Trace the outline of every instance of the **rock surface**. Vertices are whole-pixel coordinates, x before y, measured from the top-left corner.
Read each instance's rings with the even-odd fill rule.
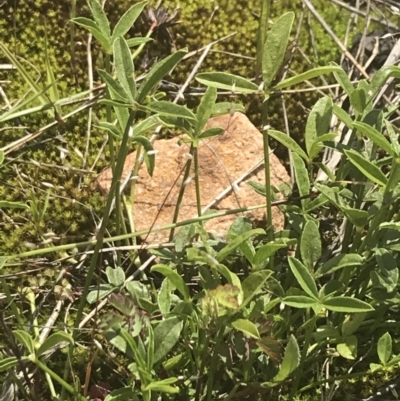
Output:
[[[254,191],[246,182],[250,180],[264,184],[263,155],[263,139],[261,134],[243,113],[234,114],[216,117],[209,120],[206,127],[220,127],[225,130],[221,135],[202,141],[198,149],[200,174],[201,202],[203,208],[214,200],[226,189],[231,189],[222,199],[214,204],[210,209],[227,210],[264,204],[266,199]],[[134,218],[137,231],[171,224],[185,166],[188,160],[189,144],[178,145],[179,138],[164,140],[157,140],[154,144],[154,148],[157,152],[153,177],[149,177],[145,164],[141,166],[137,179]],[[194,175],[192,166],[191,176],[192,180],[187,183],[179,215],[178,221],[189,219],[197,216]],[[229,215],[206,221],[205,226],[206,230],[220,236],[224,236],[237,215]],[[275,155],[271,153],[270,158],[272,186],[291,181],[286,170]],[[107,168],[97,177],[97,185],[106,195],[109,191],[112,177],[111,168]],[[256,223],[265,219],[265,207],[243,213]],[[169,231],[154,232],[146,238],[147,242],[168,241]],[[135,164],[136,153],[134,152],[127,157],[122,176],[122,182],[127,176]],[[272,219],[276,229],[282,229],[284,222],[284,217],[277,207],[274,206]],[[232,183],[247,174],[246,177],[232,189]]]

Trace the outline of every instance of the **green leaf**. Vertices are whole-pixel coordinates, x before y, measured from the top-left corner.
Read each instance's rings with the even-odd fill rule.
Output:
[[[318,301],[318,291],[315,282],[313,278],[305,266],[298,260],[293,257],[289,257],[288,259],[290,267],[300,286],[308,295]]]
[[[311,149],[319,137],[329,132],[332,115],[333,106],[331,97],[325,96],[327,97],[322,98],[315,104],[310,113],[307,119],[306,129],[305,134],[305,142],[308,155],[311,160],[317,155],[311,153]]]
[[[153,329],[151,325],[147,328],[147,339],[146,337],[147,345],[146,349],[147,353],[147,368],[148,372],[151,372],[154,362],[154,349],[155,345],[154,340],[154,334]]]
[[[200,83],[206,86],[215,88],[222,89],[234,92],[240,92],[244,94],[254,93],[258,92],[258,86],[249,80],[239,76],[228,73],[220,72],[212,72],[208,73],[200,73],[196,75],[196,80]]]
[[[29,209],[29,205],[19,202],[1,201],[0,202],[0,208],[10,208]]]
[[[46,352],[65,342],[72,344],[74,343],[73,338],[68,334],[62,331],[58,331],[58,332],[52,334],[42,343],[37,352],[37,355],[40,356],[44,355]]]
[[[117,287],[122,285],[125,281],[125,275],[124,270],[120,267],[113,268],[109,266],[107,266],[106,271],[107,278],[109,283],[113,286]]]
[[[389,121],[385,119],[384,122],[385,126],[387,130],[388,135],[390,139],[390,142],[393,148],[396,155],[399,155],[400,153],[400,146],[398,138],[393,126]]]
[[[88,0],[89,7],[91,11],[93,17],[99,29],[102,33],[106,35],[107,38],[110,38],[111,33],[110,26],[109,22],[105,13],[101,5],[98,0]]]
[[[154,342],[155,346],[154,357],[154,363],[156,363],[166,356],[168,353],[175,345],[178,341],[183,327],[183,323],[181,319],[176,316],[165,320],[158,324],[154,331]]]
[[[340,67],[330,66],[322,66],[324,67],[319,67],[309,70],[305,72],[286,79],[277,84],[273,89],[276,90],[284,89],[285,88],[319,76],[334,72],[340,71],[341,69]]]
[[[155,154],[150,152],[154,151],[151,141],[147,138],[143,136],[139,135],[133,137],[132,142],[136,142],[141,144],[143,146],[144,150],[144,159],[149,175],[152,176],[154,171],[155,163]]]
[[[219,102],[214,105],[213,110],[211,115],[212,117],[217,116],[229,114],[234,112],[238,112],[245,113],[245,107],[241,104],[229,102]]]
[[[157,294],[157,300],[160,311],[161,312],[163,316],[165,316],[170,312],[171,306],[171,294],[176,288],[171,282],[168,278],[165,278],[162,283],[160,288]]]
[[[184,118],[182,119],[197,121],[196,116],[187,107],[175,104],[171,102],[167,101],[158,101],[150,103],[146,107],[146,108],[160,115],[166,116],[174,118]]]
[[[93,126],[107,131],[114,135],[115,138],[122,139],[123,134],[114,124],[107,122],[101,122],[98,124]]]
[[[7,357],[9,358],[0,359],[0,372],[3,372],[11,369],[19,363],[19,360],[15,357]]]
[[[353,334],[361,325],[367,315],[366,313],[355,313],[357,314],[353,314],[347,315],[343,323],[342,324],[341,331],[343,336],[349,336]]]
[[[267,270],[261,270],[259,271],[253,272],[242,282],[243,298],[243,302],[241,306],[244,307],[251,302],[262,289],[266,281],[271,275],[273,271]]]
[[[82,27],[88,30],[104,49],[109,55],[111,53],[112,45],[110,38],[103,34],[96,23],[92,20],[87,18],[81,17],[76,17],[78,18],[73,18],[72,21],[73,22]]]
[[[365,158],[359,153],[353,150],[345,150],[344,152],[352,164],[356,167],[368,178],[377,184],[383,186],[387,185],[387,178],[378,167]]]
[[[342,108],[335,104],[333,104],[333,113],[337,116],[339,120],[343,122],[347,127],[351,129],[353,125],[353,121],[349,114],[344,110]]]
[[[282,302],[291,307],[300,308],[308,308],[316,306],[319,302],[314,299],[316,298],[311,298],[307,296],[299,295],[296,295],[292,296],[283,297]]]
[[[114,60],[116,75],[121,85],[125,92],[128,96],[129,100],[133,103],[135,99],[136,95],[136,83],[134,77],[134,67],[132,59],[130,50],[127,43],[123,37],[117,37],[113,44]]]
[[[179,275],[176,271],[172,269],[168,266],[163,264],[157,264],[151,268],[151,271],[155,271],[162,274],[163,275],[168,278],[181,294],[186,302],[190,300],[190,295],[189,290],[184,280],[181,275]]]
[[[325,300],[322,303],[325,308],[329,310],[337,312],[350,313],[360,313],[364,312],[373,311],[374,309],[372,306],[365,302],[354,298],[343,296],[340,297],[336,297]]]
[[[309,157],[310,159],[314,159],[320,152],[323,149],[324,145],[323,147],[324,142],[329,142],[335,139],[338,135],[337,133],[329,133],[331,134],[326,134],[319,136],[311,146],[309,153]]]
[[[103,70],[98,70],[98,72],[101,78],[106,84],[111,93],[114,95],[114,99],[120,100],[126,103],[129,103],[130,101],[129,97],[125,90],[120,83],[113,79],[113,77],[107,72]]]
[[[150,391],[161,392],[171,394],[175,394],[179,393],[179,388],[170,385],[175,383],[179,380],[175,377],[171,377],[166,379],[157,381],[153,381],[145,387],[142,389],[145,391]]]
[[[33,354],[35,350],[34,341],[30,334],[28,332],[21,330],[14,330],[13,333],[17,341],[25,347],[29,354]]]
[[[309,175],[304,162],[297,153],[292,152],[293,168],[294,166],[295,177],[300,196],[306,196],[310,194],[310,186]],[[302,199],[301,204],[303,209],[307,207],[310,201],[309,199]]]
[[[304,226],[301,238],[300,248],[300,252],[302,260],[305,265],[310,272],[312,271],[315,264],[321,256],[322,251],[320,233],[317,224],[311,220],[306,222]]]
[[[387,332],[381,336],[378,341],[377,347],[377,351],[379,359],[382,365],[385,366],[389,360],[391,356],[392,352],[392,339],[389,333]]]
[[[246,319],[237,319],[231,323],[232,327],[237,330],[243,332],[245,335],[256,339],[260,339],[260,335],[257,328],[255,324],[250,321]]]
[[[391,144],[387,140],[382,133],[373,127],[363,122],[357,121],[353,123],[353,128],[356,129],[373,141],[376,145],[387,152],[390,156],[395,156],[394,150]]]
[[[223,133],[225,129],[217,127],[213,127],[206,130],[201,133],[198,138],[201,139],[211,138],[219,135]]]
[[[133,399],[136,397],[136,390],[135,390],[130,386],[125,386],[127,387],[120,388],[116,390],[114,390],[109,394],[108,394],[104,400],[105,401],[124,401],[128,400]]]
[[[289,41],[292,26],[295,16],[293,12],[289,12],[282,15],[274,24],[268,33],[265,42],[262,57],[262,74],[265,90],[267,90],[277,75],[282,66]]]
[[[149,1],[144,1],[135,4],[124,13],[115,26],[112,35],[112,41],[118,37],[123,36],[130,30],[148,2]],[[140,38],[143,39],[148,39],[146,38]]]
[[[131,48],[137,46],[153,41],[153,39],[152,38],[144,37],[134,37],[136,38],[131,38],[127,40],[127,43],[130,49]]]
[[[350,208],[348,207],[342,207],[341,209],[342,211],[350,221],[353,224],[357,227],[364,227],[367,223],[369,215],[368,212],[363,210]]]
[[[341,254],[336,256],[324,263],[316,272],[314,276],[317,278],[321,277],[321,276],[333,273],[335,271],[345,268],[351,268],[360,266],[363,262],[363,258],[358,254]]]
[[[366,107],[367,103],[367,96],[365,90],[361,88],[356,88],[358,89],[354,89],[354,90],[349,97],[350,101],[351,104],[358,113],[361,114],[363,113]]]
[[[0,165],[2,165],[4,161],[5,157],[4,151],[0,149]]]
[[[292,333],[289,339],[288,343],[285,350],[285,354],[279,371],[277,375],[273,378],[272,382],[267,383],[268,386],[273,387],[279,384],[286,379],[296,370],[299,365],[300,361],[300,352],[298,344],[295,338]]]
[[[370,274],[372,283],[374,288],[379,288],[384,289],[388,293],[395,291],[398,284],[399,276],[399,270],[397,266],[397,261],[393,254],[387,250],[383,248],[377,248],[375,251],[375,258],[379,267],[378,269],[374,269]]]
[[[330,65],[340,68],[341,69],[333,73],[336,80],[340,85],[349,97],[354,90],[354,89],[353,85],[350,80],[348,74],[337,64],[333,62],[330,62]]]
[[[196,130],[199,134],[203,129],[208,121],[212,113],[217,97],[217,92],[216,88],[208,87],[204,95],[201,100],[197,110],[197,116],[196,114],[197,119]]]
[[[133,136],[139,135],[153,130],[160,125],[160,121],[158,117],[158,115],[152,115],[146,118],[147,119],[142,120],[133,126]]]
[[[286,248],[289,245],[283,242],[270,242],[266,244],[257,249],[256,253],[253,258],[252,263],[253,265],[258,266],[264,264],[268,258],[274,254],[280,249]]]
[[[184,56],[188,52],[185,50],[179,50],[154,65],[147,74],[138,91],[137,100],[138,103],[142,103],[146,98],[146,96],[150,95],[153,89],[157,86],[164,76],[168,74],[179,62]]]
[[[217,253],[216,257],[217,261],[221,262],[222,261],[243,243],[253,236],[265,234],[265,230],[261,229],[253,229],[238,236],[228,243],[222,250]]]
[[[353,336],[348,336],[344,338],[344,342],[338,343],[336,348],[338,352],[342,357],[346,359],[353,360],[356,358],[357,354],[357,348],[358,344],[357,337],[352,335]]]
[[[97,289],[93,291],[89,292],[89,293],[87,297],[87,302],[90,304],[102,299],[111,293],[115,290],[115,287],[107,284],[102,284],[97,291]]]
[[[268,135],[270,136],[279,142],[287,148],[293,152],[296,153],[305,160],[309,160],[307,155],[299,145],[290,137],[286,134],[279,131],[272,130],[268,130]]]

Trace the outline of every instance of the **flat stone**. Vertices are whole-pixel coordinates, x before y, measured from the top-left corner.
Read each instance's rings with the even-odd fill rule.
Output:
[[[199,166],[199,177],[201,192],[201,204],[203,208],[219,197],[222,192],[229,188],[229,193],[212,205],[211,209],[222,211],[264,204],[266,199],[254,191],[245,181],[251,180],[264,185],[263,148],[263,139],[261,134],[244,114],[236,113],[232,116],[228,115],[211,118],[207,124],[207,128],[220,127],[224,129],[223,134],[202,141],[198,148]],[[144,163],[140,168],[136,185],[134,220],[137,231],[171,224],[188,156],[190,145],[186,144],[178,145],[179,138],[157,140],[154,144],[154,148],[157,152],[153,176],[150,177]],[[194,173],[192,160],[191,180],[186,183],[184,196],[180,208],[178,221],[189,219],[197,216]],[[224,237],[237,215],[227,215],[205,222],[205,229],[213,234]],[[270,154],[271,184],[277,186],[284,182],[290,183],[290,178],[281,162],[274,154]],[[105,194],[109,193],[112,176],[111,167],[101,172],[97,179],[97,186]],[[265,220],[265,207],[242,213],[255,223]],[[273,207],[272,221],[276,230],[283,229],[284,217],[277,207]],[[163,242],[168,240],[169,231],[159,231],[148,236],[145,242]],[[127,157],[122,176],[122,182],[133,168],[137,154],[133,152]],[[236,185],[232,184],[247,173],[246,177]]]

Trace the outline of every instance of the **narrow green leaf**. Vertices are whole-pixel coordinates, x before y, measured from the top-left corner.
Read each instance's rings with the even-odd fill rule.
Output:
[[[240,92],[244,94],[254,93],[258,92],[258,86],[254,83],[242,77],[228,73],[220,72],[211,72],[209,73],[200,73],[196,75],[196,80],[200,83],[206,86],[215,88],[220,89],[229,90],[233,92]]]
[[[246,241],[253,236],[265,234],[265,230],[261,229],[253,229],[236,237],[236,238],[231,241],[220,251],[218,253],[216,256],[217,261],[221,262],[231,253],[241,245],[239,244],[241,244]]]
[[[358,313],[354,314],[348,314],[342,324],[341,331],[343,336],[349,336],[356,332],[355,331],[359,329],[362,323],[367,315],[366,313]]]
[[[146,118],[147,119],[142,120],[133,126],[133,134],[134,136],[143,134],[149,132],[151,132],[160,125],[160,121],[158,117],[158,115],[152,115]]]
[[[322,304],[326,309],[331,310],[336,312],[351,313],[360,313],[364,312],[373,311],[374,309],[372,306],[365,302],[354,298],[342,296],[340,297],[336,297],[328,299],[323,301]]]
[[[197,115],[196,113],[197,121],[196,128],[197,134],[201,132],[208,121],[212,113],[217,97],[217,92],[216,88],[212,87],[208,87],[204,95],[201,100],[197,110]]]
[[[277,84],[273,89],[276,90],[284,89],[284,88],[295,85],[304,81],[309,80],[316,77],[330,73],[340,71],[341,69],[340,67],[330,66],[324,66],[322,67],[318,67],[314,69],[309,70],[305,72],[286,79]]]
[[[201,133],[198,138],[201,139],[211,138],[219,135],[223,133],[225,129],[217,127],[213,127],[206,130]]]
[[[242,282],[243,298],[243,302],[241,306],[244,307],[251,302],[260,291],[263,287],[266,281],[271,275],[273,271],[267,270],[262,270],[253,272]]]
[[[356,167],[368,178],[377,184],[381,186],[387,185],[387,178],[378,167],[365,158],[359,153],[353,150],[345,150],[344,152],[352,164]]]
[[[170,385],[175,383],[179,380],[173,376],[172,378],[168,378],[163,380],[155,381],[153,381],[143,388],[144,391],[149,391],[160,392],[170,394],[175,394],[179,393],[179,389],[180,388]]]
[[[183,327],[183,323],[181,319],[176,316],[165,320],[158,324],[154,331],[154,342],[155,346],[154,355],[154,363],[158,362],[168,354],[179,340],[181,331]]]
[[[131,386],[125,386],[127,387],[120,388],[116,390],[114,390],[109,394],[108,394],[104,400],[105,401],[120,401],[134,399],[136,392]]]
[[[112,44],[107,36],[103,34],[97,25],[93,20],[86,18],[82,17],[79,17],[72,19],[72,23],[73,22],[82,27],[88,30],[99,43],[108,54],[111,54]]]
[[[391,144],[387,140],[382,133],[373,127],[363,122],[357,121],[353,123],[353,127],[359,131],[373,141],[377,146],[386,151],[389,155],[393,156],[395,155],[394,150]]]
[[[282,66],[289,41],[292,26],[295,16],[293,12],[289,12],[282,15],[274,24],[268,33],[265,42],[262,57],[262,75],[265,89],[268,89]]]
[[[9,358],[0,359],[0,372],[2,372],[7,371],[11,369],[19,363],[18,359],[15,357],[7,357]]]
[[[333,62],[330,62],[330,65],[340,68],[340,70],[333,73],[336,80],[347,94],[349,97],[354,90],[354,89],[353,85],[350,80],[348,74],[337,64]]]
[[[268,130],[268,135],[275,139],[293,152],[296,153],[305,160],[309,160],[307,155],[299,145],[290,137],[286,134],[279,131],[273,130]]]
[[[317,225],[313,220],[308,220],[304,226],[301,238],[300,248],[300,252],[302,260],[308,271],[312,271],[315,264],[321,256],[322,250],[320,234],[319,229]]]
[[[211,115],[212,117],[217,116],[229,114],[234,112],[238,112],[245,113],[245,108],[242,104],[238,103],[226,102],[219,102],[214,105],[213,110]]]
[[[324,147],[324,145],[323,147],[324,142],[328,142],[333,140],[339,135],[336,133],[332,133],[328,134],[325,134],[318,137],[317,138],[312,144],[310,149],[308,153],[309,153],[309,157],[311,160],[315,158],[321,151]]]
[[[292,152],[292,157],[296,181],[300,196],[305,196],[310,194],[310,184],[308,171],[303,160],[296,152]],[[302,199],[301,202],[302,208],[305,209],[308,205],[310,201],[309,199]]]
[[[89,7],[91,11],[93,17],[100,31],[108,38],[110,38],[111,33],[110,26],[108,19],[101,5],[98,0],[88,0]]]
[[[342,207],[341,209],[342,211],[350,221],[353,224],[357,227],[363,227],[367,224],[369,216],[368,212],[364,210],[357,209],[346,207]]]
[[[30,87],[32,91],[36,94],[38,99],[42,105],[46,105],[49,103],[48,98],[44,95],[39,87],[36,82],[36,80],[31,77],[29,73],[24,67],[17,57],[15,57],[13,53],[9,50],[7,46],[0,41],[0,48],[9,61],[13,64],[13,66],[17,68],[18,72],[22,76],[25,81]]]
[[[379,359],[382,365],[385,366],[389,360],[392,354],[392,339],[389,333],[387,332],[381,336],[378,341],[377,347],[377,351]]]
[[[181,275],[179,275],[176,271],[172,269],[168,266],[163,264],[157,264],[151,268],[151,271],[155,271],[162,274],[163,275],[169,279],[181,294],[186,302],[190,300],[190,295],[189,290],[184,280]]]
[[[335,256],[326,262],[319,268],[315,274],[315,277],[318,278],[324,275],[330,274],[338,270],[345,268],[351,268],[359,266],[363,263],[363,258],[358,254],[342,254]]]
[[[190,120],[197,121],[196,116],[187,107],[175,104],[171,102],[167,101],[158,101],[150,103],[146,107],[147,109],[160,115],[166,116],[174,118],[180,118]]]
[[[170,312],[171,306],[171,294],[176,288],[167,277],[163,280],[163,281],[157,293],[157,301],[159,309],[163,316],[165,316]]]
[[[149,175],[152,176],[154,172],[155,162],[155,154],[151,153],[154,151],[151,141],[147,138],[143,136],[138,135],[133,137],[132,142],[136,142],[141,144],[143,146],[144,150],[144,159]]]
[[[144,37],[137,37],[133,38],[127,39],[127,43],[130,49],[131,48],[137,46],[153,41],[153,39],[152,38]]]
[[[119,36],[123,37],[132,27],[148,2],[149,1],[144,1],[135,4],[124,13],[115,26],[112,35],[112,41],[119,37]],[[146,37],[142,39],[147,39]]]
[[[305,266],[298,260],[293,257],[289,257],[288,259],[290,267],[293,273],[296,278],[298,283],[301,287],[308,295],[318,301],[318,291],[315,282],[313,278]]]
[[[335,104],[333,104],[333,113],[337,116],[339,120],[345,124],[348,128],[352,129],[353,123],[353,121],[349,114],[344,110],[342,108]]]
[[[103,70],[98,70],[98,72],[100,76],[103,81],[107,86],[114,96],[113,96],[115,100],[120,100],[126,103],[129,103],[130,101],[129,97],[125,90],[120,83],[115,80],[114,79],[110,74]]]
[[[354,90],[349,97],[350,101],[351,104],[358,113],[361,114],[363,113],[366,107],[367,101],[367,96],[365,90],[361,88],[356,88],[358,89],[354,89]]]
[[[21,330],[14,330],[13,333],[17,341],[25,347],[29,354],[33,354],[35,350],[34,341],[30,334],[28,332]]]
[[[157,86],[164,76],[168,74],[179,62],[184,56],[187,52],[187,50],[179,50],[154,65],[147,74],[138,91],[137,100],[138,103],[142,103],[146,98],[146,96],[150,95],[153,89]]]
[[[311,298],[307,296],[300,295],[296,295],[294,296],[289,296],[282,298],[282,302],[291,307],[300,308],[308,308],[313,307],[318,305],[318,301],[317,301],[313,298]]]
[[[1,201],[0,199],[0,208],[11,208],[28,209],[29,207],[29,206],[23,203],[19,202]]]
[[[277,375],[273,378],[272,382],[268,382],[267,386],[273,387],[279,384],[285,380],[296,370],[299,365],[300,361],[300,352],[298,344],[295,338],[292,333],[289,339],[288,343],[285,350],[285,354],[279,371]]]
[[[308,155],[311,160],[316,155],[312,155],[310,151],[317,138],[329,132],[332,115],[333,106],[331,97],[326,96],[320,99],[313,107],[307,119],[305,134],[305,142]]]
[[[399,155],[400,153],[400,146],[398,138],[393,126],[389,121],[385,119],[384,122],[386,129],[390,139],[390,142],[393,148],[396,155]]]
[[[134,76],[134,67],[132,59],[130,50],[127,43],[123,37],[117,37],[113,44],[114,60],[116,72],[117,77],[121,85],[128,97],[131,102],[134,102],[136,95],[136,84]]]
[[[154,338],[154,333],[153,329],[151,325],[150,324],[148,328],[147,326],[147,339],[146,337],[147,345],[146,349],[147,353],[147,368],[148,372],[151,372],[154,362],[154,351],[155,347]]]
[[[51,334],[42,344],[39,348],[37,352],[38,357],[43,355],[48,351],[63,343],[68,343],[73,344],[74,342],[72,337],[68,334],[62,331],[58,331],[58,332]]]
[[[114,124],[107,122],[100,122],[99,124],[95,125],[94,126],[103,130],[105,130],[113,134],[115,138],[122,139],[123,133],[122,131],[117,128]]]
[[[264,264],[268,258],[274,254],[280,249],[287,248],[288,244],[281,242],[271,242],[264,245],[257,249],[256,253],[254,256],[252,261],[253,265],[258,266]]]
[[[260,339],[260,335],[257,328],[255,324],[250,321],[246,319],[237,319],[231,323],[232,327],[237,330],[243,332],[245,335],[256,339]]]

